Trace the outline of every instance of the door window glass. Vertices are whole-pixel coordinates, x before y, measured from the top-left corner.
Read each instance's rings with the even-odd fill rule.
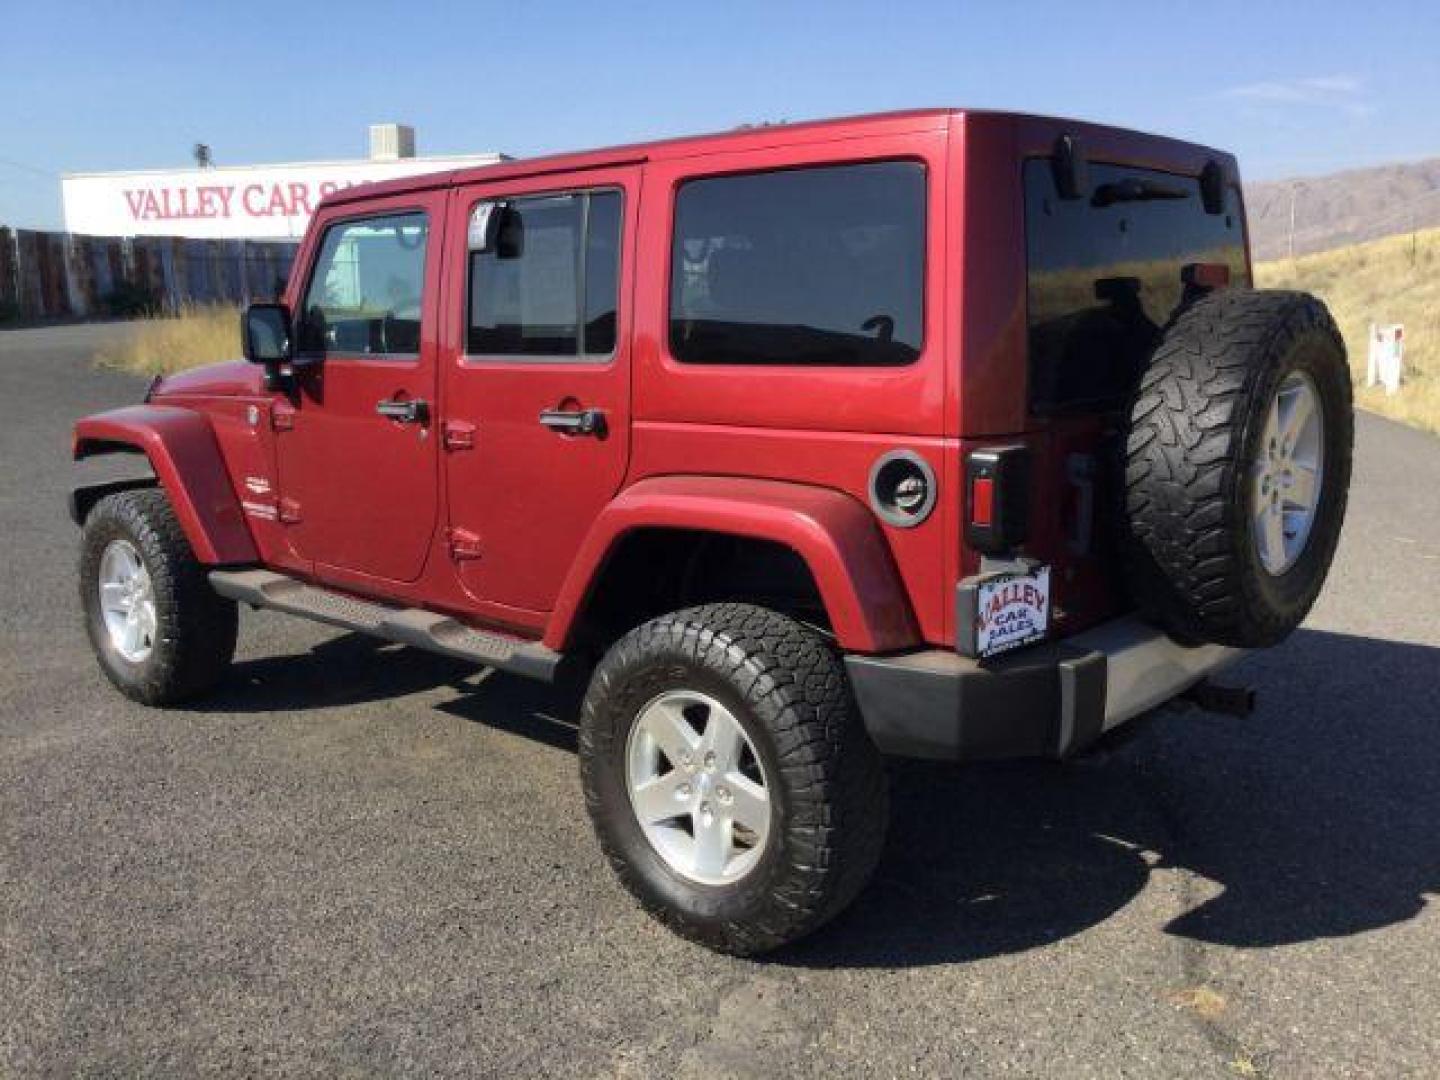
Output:
[[[302,307],[298,330],[299,352],[303,355],[349,355],[380,359],[413,359],[419,351],[428,223],[424,213],[410,213],[333,224],[326,230]]]
[[[492,250],[470,252],[467,354],[567,358],[608,356],[615,347],[621,217],[620,193],[605,191],[509,199],[497,208],[500,217]]]

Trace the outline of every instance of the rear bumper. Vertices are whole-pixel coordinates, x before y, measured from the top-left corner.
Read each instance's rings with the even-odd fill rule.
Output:
[[[1243,651],[1214,645],[1187,648],[1138,618],[1124,617],[1058,642],[1025,649],[988,661],[972,660],[942,649],[887,657],[847,655],[847,668],[867,730],[882,752],[901,756],[951,760],[1039,756],[1061,757],[1079,750],[1105,732],[1173,698],[1242,655]]]

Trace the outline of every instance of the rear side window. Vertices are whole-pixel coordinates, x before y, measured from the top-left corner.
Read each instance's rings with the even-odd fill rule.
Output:
[[[615,347],[621,222],[621,196],[615,191],[575,193],[508,200],[498,210],[501,216],[494,250],[469,254],[469,309],[466,350],[468,354],[567,358],[608,356]]]
[[[708,178],[684,183],[676,197],[670,297],[670,350],[677,359],[688,363],[863,366],[908,364],[918,357],[922,343],[925,224],[925,171],[914,162],[879,162]]]
[[[418,355],[428,226],[424,213],[409,213],[333,224],[326,230],[302,307],[297,336],[299,353],[306,355],[358,355],[376,359],[413,359]]]
[[[1193,263],[1224,263],[1235,286],[1248,283],[1237,195],[1228,187],[1223,214],[1205,213],[1198,178],[1107,164],[1089,165],[1089,194],[1069,201],[1059,198],[1050,160],[1032,159],[1023,164],[1028,268],[1028,326],[1031,409],[1040,413],[1120,407],[1131,392],[1163,329],[1185,299],[1184,267]]]

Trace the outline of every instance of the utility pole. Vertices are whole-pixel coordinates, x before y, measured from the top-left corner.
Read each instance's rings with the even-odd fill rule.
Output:
[[[1296,213],[1296,207],[1297,193],[1299,185],[1299,181],[1292,181],[1290,189],[1289,229],[1288,240],[1288,251],[1289,259],[1293,263],[1295,256],[1294,244]]]

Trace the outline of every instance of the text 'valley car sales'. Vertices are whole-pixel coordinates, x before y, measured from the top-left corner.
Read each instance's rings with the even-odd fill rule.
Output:
[[[65,226],[70,233],[106,236],[173,236],[208,239],[299,239],[321,199],[339,189],[412,175],[471,167],[502,161],[505,155],[494,153],[439,157],[414,157],[412,131],[397,125],[377,125],[372,131],[371,157],[366,160],[300,163],[262,166],[227,166],[164,171],[114,172],[65,175],[62,179]]]
[[[352,185],[349,181],[326,181],[314,186],[301,180],[268,184],[175,186],[126,188],[123,193],[132,221],[162,221],[218,218],[231,219],[237,215],[253,218],[281,217],[288,218],[312,213],[320,198]]]

